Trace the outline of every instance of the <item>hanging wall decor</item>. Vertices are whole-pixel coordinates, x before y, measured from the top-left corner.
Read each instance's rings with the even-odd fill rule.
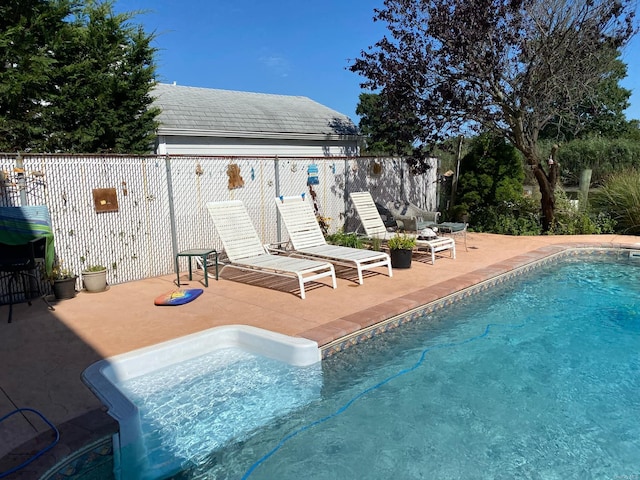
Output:
[[[307,183],[309,185],[318,185],[319,183],[318,172],[318,167],[316,164],[312,164],[308,166],[307,171],[308,176]]]
[[[97,213],[108,212],[116,212],[119,210],[118,206],[117,193],[115,188],[106,188],[102,189],[93,189],[92,194],[93,192],[94,208]]]
[[[240,169],[239,165],[235,164],[230,164],[227,168],[227,174],[229,178],[228,185],[229,190],[231,190],[244,187],[244,181],[240,174]]]

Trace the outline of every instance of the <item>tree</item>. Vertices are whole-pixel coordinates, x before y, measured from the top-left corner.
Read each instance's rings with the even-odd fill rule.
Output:
[[[359,102],[356,108],[356,114],[360,116],[359,129],[365,141],[364,154],[373,155],[389,155],[410,156],[413,152],[413,142],[416,137],[416,121],[413,116],[405,119],[392,118],[387,112],[389,112],[388,103],[383,95],[371,93],[360,93]]]
[[[591,98],[610,72],[619,52],[633,34],[634,0],[605,1],[601,0],[427,0],[385,0],[383,9],[375,10],[374,20],[387,23],[390,37],[385,36],[353,62],[349,69],[364,76],[363,87],[395,99],[389,106],[414,111],[420,127],[418,141],[429,146],[461,132],[491,131],[509,140],[522,153],[540,187],[544,231],[553,223],[555,203],[554,192],[559,166],[551,157],[545,166],[538,148],[539,133],[554,119],[561,118],[571,124],[577,106]]]
[[[45,135],[44,118],[47,105],[45,101],[53,92],[54,85],[50,77],[51,70],[57,66],[58,61],[54,52],[54,46],[58,44],[66,29],[65,19],[71,12],[71,6],[68,1],[16,0],[9,0],[0,3],[0,151],[26,150],[36,148]]]
[[[43,55],[46,68],[36,69],[25,55],[19,55],[10,39],[0,44],[7,56],[15,58],[7,78],[14,97],[1,95],[0,126],[5,134],[0,140],[0,151],[27,150],[49,152],[97,153],[101,152],[138,154],[147,153],[152,149],[159,110],[151,107],[153,99],[150,94],[155,82],[154,48],[150,46],[153,36],[145,34],[141,26],[131,23],[133,13],[114,14],[112,1],[96,2],[89,0],[72,4],[64,0],[31,0],[33,10],[21,10],[20,1],[9,0],[16,11],[10,31],[16,37],[24,36],[31,39],[30,49]],[[39,25],[43,33],[37,38],[30,38],[28,31],[32,24]],[[48,23],[41,12],[51,10],[56,14],[54,22]],[[23,78],[31,79],[26,89],[18,81]],[[16,107],[4,108],[11,104],[11,98],[16,98]],[[6,109],[12,115],[4,115]]]
[[[592,137],[619,138],[625,137],[633,133],[635,126],[633,121],[627,121],[624,110],[629,107],[629,99],[631,95],[631,91],[620,86],[619,82],[627,76],[627,66],[621,60],[617,60],[612,63],[612,69],[604,76],[602,82],[592,91],[593,95],[587,97],[580,103],[576,105],[571,115],[554,117],[540,133],[540,138],[550,139],[559,142],[564,142]]]
[[[483,134],[473,139],[470,150],[462,159],[460,166],[459,191],[460,203],[470,210],[470,213],[476,213],[483,208],[513,203],[522,197],[523,183],[525,177],[521,157],[516,149],[502,138],[494,138],[487,134]]]

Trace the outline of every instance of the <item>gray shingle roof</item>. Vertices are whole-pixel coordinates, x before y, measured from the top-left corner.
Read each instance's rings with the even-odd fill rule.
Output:
[[[204,136],[207,132],[213,135],[227,132],[277,134],[346,135],[357,135],[357,129],[349,117],[305,97],[267,94],[161,84],[157,84],[151,94],[155,97],[154,105],[160,107],[162,111],[158,118],[160,125],[159,134],[199,132]]]

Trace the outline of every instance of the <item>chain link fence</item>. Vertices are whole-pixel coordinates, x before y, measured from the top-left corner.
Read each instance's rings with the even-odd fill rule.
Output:
[[[275,197],[304,194],[314,195],[317,214],[327,219],[330,234],[338,230],[353,231],[360,226],[349,199],[349,192],[368,190],[378,203],[407,200],[425,209],[436,210],[437,168],[434,159],[432,168],[422,175],[412,175],[404,161],[398,158],[338,157],[306,158],[185,156],[41,155],[0,155],[0,206],[47,205],[51,216],[56,254],[64,267],[78,273],[88,265],[101,264],[108,267],[108,283],[113,284],[174,273],[177,251],[194,248],[222,248],[206,208],[206,202],[236,199],[244,202],[264,244],[288,240],[286,231],[278,219]],[[317,176],[317,183],[308,181],[310,176]]]

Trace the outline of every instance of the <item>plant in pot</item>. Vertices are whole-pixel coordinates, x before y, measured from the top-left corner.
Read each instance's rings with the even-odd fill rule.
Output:
[[[101,292],[105,290],[107,285],[106,278],[107,268],[99,264],[94,265],[90,265],[82,271],[82,277],[85,288],[88,292]]]
[[[62,267],[62,262],[56,262],[53,267],[49,278],[51,282],[55,298],[59,300],[62,299],[68,299],[76,297],[76,281],[78,276],[74,274],[71,270]]]
[[[411,268],[412,252],[416,244],[415,237],[410,235],[398,233],[387,241],[387,245],[390,251],[391,264],[393,268]]]

